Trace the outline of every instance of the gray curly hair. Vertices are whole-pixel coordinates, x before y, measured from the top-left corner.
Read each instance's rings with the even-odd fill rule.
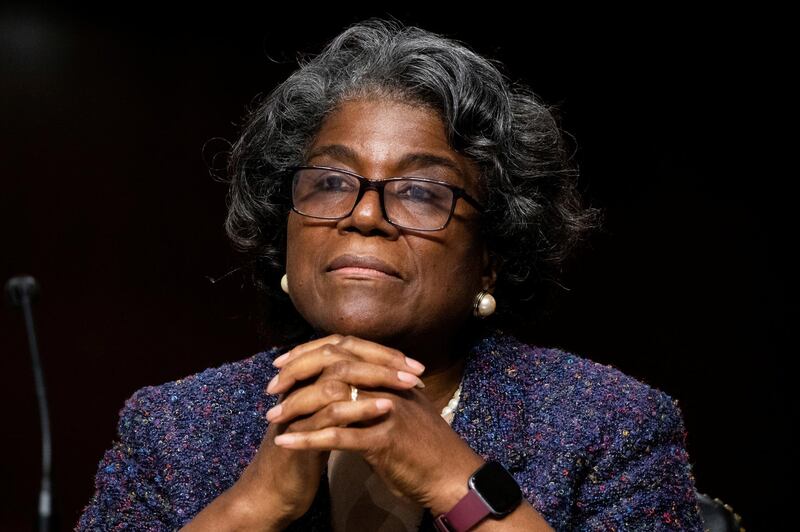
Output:
[[[291,205],[284,171],[290,166],[303,164],[306,151],[325,118],[344,101],[361,98],[391,98],[434,109],[442,119],[451,147],[477,163],[486,209],[480,226],[499,272],[495,292],[506,317],[531,310],[534,300],[538,306],[556,282],[571,251],[588,230],[599,226],[599,211],[583,207],[576,187],[577,173],[554,115],[527,86],[508,82],[499,62],[482,57],[458,41],[392,20],[374,18],[349,26],[313,58],[299,58],[299,68],[248,113],[240,137],[233,145],[228,158],[228,211],[225,229],[235,248],[245,254],[245,271],[259,293],[270,299],[283,296],[275,289],[285,266],[286,220]]]

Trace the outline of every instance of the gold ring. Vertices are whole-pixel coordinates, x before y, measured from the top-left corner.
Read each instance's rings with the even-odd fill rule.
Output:
[[[356,401],[358,396],[358,390],[355,386],[351,385],[350,386],[351,391],[350,396],[352,401]]]

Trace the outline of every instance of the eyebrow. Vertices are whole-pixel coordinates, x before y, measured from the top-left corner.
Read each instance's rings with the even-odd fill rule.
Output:
[[[405,154],[398,164],[401,169],[413,165],[420,165],[425,167],[438,166],[447,168],[455,172],[459,177],[464,178],[460,166],[451,159],[425,152],[416,152]],[[330,144],[316,148],[308,155],[307,159],[309,160],[322,155],[327,155],[354,164],[359,158],[357,153],[349,147],[339,144]]]

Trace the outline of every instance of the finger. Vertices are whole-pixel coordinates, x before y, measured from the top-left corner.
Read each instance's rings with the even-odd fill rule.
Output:
[[[354,386],[365,388],[389,388],[399,390],[407,390],[411,388],[424,388],[425,384],[419,377],[407,372],[384,366],[358,360],[341,360],[326,367],[318,380],[323,381],[331,379],[341,381]]]
[[[367,421],[383,415],[392,410],[395,406],[390,398],[377,398],[354,401],[343,401],[330,404],[310,417],[290,423],[285,432],[310,432],[329,427],[337,426],[341,427],[356,423]]]
[[[318,375],[329,365],[346,358],[355,358],[351,353],[338,349],[334,344],[326,343],[306,352],[304,356],[299,356],[283,364],[278,374],[272,378],[267,387],[267,393],[276,394],[288,391],[295,383]]]
[[[296,347],[285,354],[274,360],[273,365],[280,368],[284,367],[288,362],[327,344],[334,345],[351,352],[366,361],[390,366],[419,375],[424,372],[425,366],[418,361],[406,356],[400,351],[376,343],[351,336],[331,335]]]
[[[327,368],[316,382],[293,390],[285,395],[285,399],[267,412],[267,419],[271,422],[283,422],[298,416],[311,414],[333,402],[349,400],[351,392],[351,385],[362,388],[387,388],[402,391],[417,387],[424,387],[419,378],[411,374],[359,361],[340,361]]]
[[[365,436],[369,428],[349,427],[327,427],[319,430],[303,432],[282,433],[273,440],[275,444],[285,448],[298,449],[331,450],[337,449],[341,450],[362,451],[369,449],[368,440]]]
[[[372,387],[385,386],[398,389],[407,389],[414,386],[424,388],[424,383],[415,375],[404,370],[371,363],[358,361],[350,352],[329,343],[319,348],[289,362],[281,370],[270,382],[267,387],[267,392],[271,394],[281,393],[290,389],[296,382],[316,377],[324,373],[331,378],[337,378],[355,385]]]
[[[290,390],[297,382],[317,377],[327,367],[341,360],[356,358],[350,353],[340,349],[333,344],[327,343],[307,352],[302,356],[297,357],[286,363],[279,373],[272,378],[267,387],[267,394],[277,394]]]
[[[330,403],[350,400],[351,386],[345,382],[329,379],[303,387],[286,394],[283,400],[266,412],[266,418],[271,423],[287,423],[296,417],[311,414],[325,407]]]
[[[326,344],[337,344],[343,335],[335,334],[313,340],[296,346],[273,361],[273,366],[280,368],[289,360],[322,346]]]
[[[424,365],[415,359],[408,357],[402,352],[396,349],[390,348],[378,343],[366,340],[353,336],[342,336],[337,343],[337,346],[351,352],[366,361],[387,365],[417,374],[423,373],[425,369]]]
[[[267,411],[267,420],[271,423],[287,423],[299,417],[311,415],[333,403],[350,400],[353,386],[361,388],[370,388],[393,389],[402,392],[413,388],[419,380],[416,376],[407,373],[403,378],[408,380],[403,380],[398,376],[403,373],[361,362],[349,362],[345,364],[337,364],[334,368],[341,367],[345,369],[332,371],[335,377],[324,375],[314,383],[297,389],[287,394],[283,400]]]

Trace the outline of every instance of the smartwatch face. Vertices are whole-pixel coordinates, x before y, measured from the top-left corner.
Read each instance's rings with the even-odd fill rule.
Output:
[[[470,484],[480,495],[490,507],[493,513],[497,515],[504,515],[515,509],[521,500],[521,491],[513,477],[497,462],[488,462],[485,466],[478,470],[470,480]]]

